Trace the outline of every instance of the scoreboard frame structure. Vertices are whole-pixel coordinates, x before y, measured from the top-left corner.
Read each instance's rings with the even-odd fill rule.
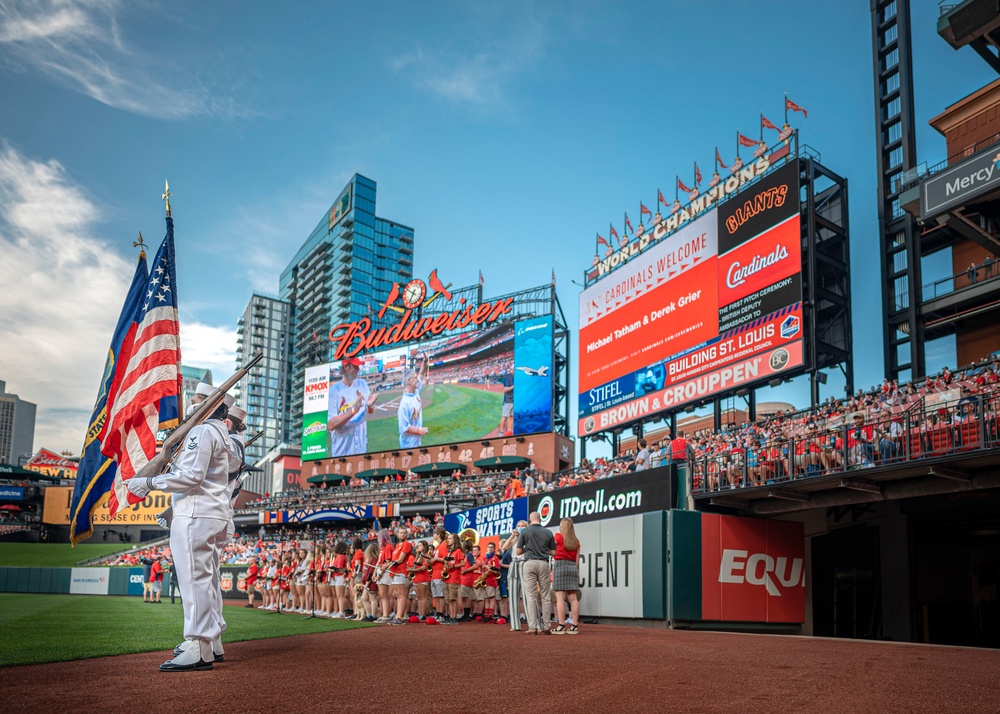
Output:
[[[847,180],[822,164],[820,154],[807,145],[799,146],[796,134],[787,157],[715,204],[720,207],[731,201],[739,201],[758,184],[774,173],[793,165],[798,167],[803,337],[802,342],[803,362],[801,366],[717,392],[706,398],[659,410],[587,432],[578,427],[582,456],[586,455],[587,439],[610,441],[614,453],[618,454],[621,434],[628,429],[640,437],[646,424],[665,420],[676,431],[677,414],[713,404],[716,429],[722,426],[722,402],[738,397],[746,400],[749,418],[756,419],[756,389],[769,384],[773,386],[806,374],[810,375],[810,400],[813,406],[819,403],[820,385],[826,382],[825,369],[841,369],[845,378],[845,390],[851,394],[854,389],[848,187]],[[628,265],[629,261],[596,280],[588,281],[587,288],[600,283]]]

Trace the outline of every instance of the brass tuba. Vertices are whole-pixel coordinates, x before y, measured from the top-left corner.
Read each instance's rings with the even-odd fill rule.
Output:
[[[471,541],[471,545],[473,546],[477,545],[480,537],[477,531],[473,528],[466,528],[458,533],[459,542]]]

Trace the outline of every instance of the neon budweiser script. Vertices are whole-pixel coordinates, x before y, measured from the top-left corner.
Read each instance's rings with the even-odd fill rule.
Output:
[[[394,344],[438,335],[444,332],[492,322],[512,310],[513,297],[491,302],[487,301],[477,305],[471,304],[463,297],[458,300],[459,307],[455,310],[426,317],[414,317],[414,312],[427,307],[441,297],[450,300],[452,295],[438,277],[436,269],[430,274],[427,284],[419,279],[410,280],[402,289],[395,282],[377,317],[382,318],[387,310],[400,313],[399,320],[394,324],[373,329],[372,320],[367,317],[356,322],[339,324],[330,330],[329,339],[337,344],[333,359],[339,360],[355,356],[362,352]],[[428,288],[434,292],[427,297]]]

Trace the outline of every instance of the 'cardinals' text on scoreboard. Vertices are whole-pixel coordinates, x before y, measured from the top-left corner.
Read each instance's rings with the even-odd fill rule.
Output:
[[[721,392],[760,381],[804,364],[802,301],[802,268],[798,164],[793,162],[758,181],[737,196],[682,228],[585,290],[580,299],[579,434],[588,434],[711,397]]]

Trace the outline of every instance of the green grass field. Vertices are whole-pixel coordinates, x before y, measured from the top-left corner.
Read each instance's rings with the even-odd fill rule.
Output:
[[[429,433],[423,437],[423,444],[446,444],[477,439],[489,433],[499,425],[503,398],[501,393],[449,384],[435,385],[426,386],[421,393],[422,400],[426,403],[423,414],[423,425],[429,428]],[[368,419],[368,443],[369,451],[393,450],[399,447],[398,422],[396,414],[392,413],[380,419]]]
[[[127,549],[121,544],[94,544],[84,543],[73,548],[69,544],[33,543],[0,543],[0,566],[37,567],[72,567],[83,561],[120,552]]]
[[[15,594],[0,594],[0,666],[23,665],[161,650],[169,660],[170,650],[182,640],[182,607],[179,600],[174,606],[168,601],[161,605],[145,604],[139,597]],[[228,626],[224,639],[225,643],[370,627],[375,625],[323,618],[309,619],[301,615],[278,615],[264,611],[239,607],[226,607],[224,613]]]

